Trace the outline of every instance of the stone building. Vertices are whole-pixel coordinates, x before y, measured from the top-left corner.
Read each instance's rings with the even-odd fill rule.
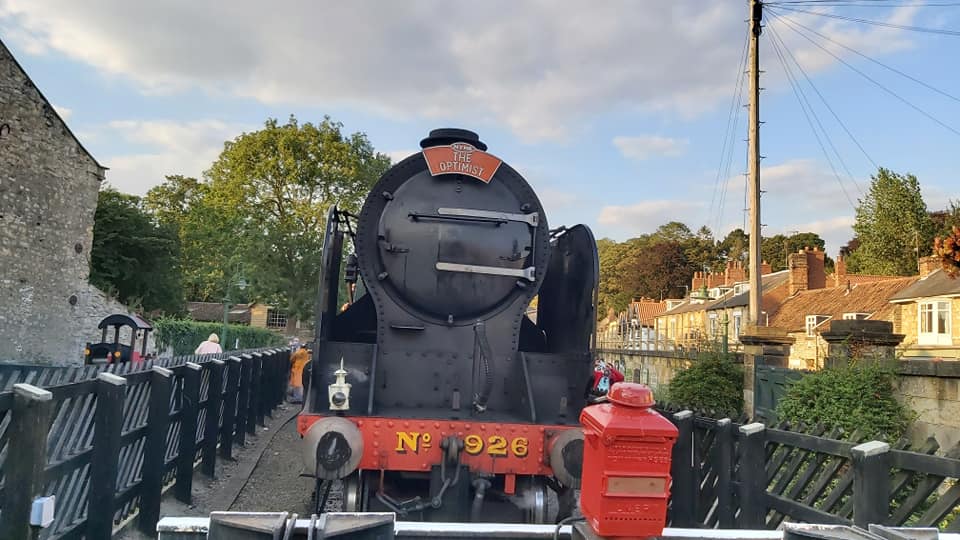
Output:
[[[82,363],[84,343],[97,338],[97,324],[106,314],[127,310],[88,283],[92,232],[99,188],[106,169],[87,151],[35,85],[4,44],[0,41],[0,362],[33,363],[62,365]]]

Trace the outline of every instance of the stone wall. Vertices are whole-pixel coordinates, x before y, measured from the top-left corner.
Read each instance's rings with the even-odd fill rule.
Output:
[[[941,448],[940,454],[960,443],[960,397],[957,392],[960,387],[960,362],[937,362],[929,360],[906,360],[899,363],[900,373],[896,384],[895,397],[915,412],[917,417],[908,434],[912,441],[920,442],[931,436],[935,437]]]
[[[89,264],[94,216],[104,169],[89,155],[4,46],[0,42],[0,262],[0,361],[52,364],[68,364],[81,362],[83,346],[88,339],[98,339],[97,324],[106,313],[125,310],[88,284]]]

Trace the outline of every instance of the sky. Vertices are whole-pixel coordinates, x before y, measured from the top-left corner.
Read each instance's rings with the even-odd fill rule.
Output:
[[[107,167],[108,184],[139,196],[171,174],[202,176],[229,139],[262,126],[267,118],[319,121],[328,114],[349,132],[364,131],[377,150],[399,159],[418,150],[418,142],[434,127],[462,127],[478,132],[490,151],[523,173],[543,201],[550,226],[586,223],[598,236],[623,241],[675,219],[696,229],[705,224],[719,237],[745,224],[746,110],[739,96],[748,11],[744,0],[495,0],[486,2],[289,0],[282,2],[172,0],[133,2],[126,0],[0,0],[0,37],[95,158]],[[823,236],[832,255],[851,238],[854,210],[878,165],[919,177],[928,208],[935,210],[960,197],[956,172],[960,167],[960,35],[902,29],[891,25],[950,31],[960,30],[960,3],[936,0],[779,0],[788,3],[767,6],[761,41],[761,219],[764,236],[810,230]],[[806,117],[782,62],[786,62],[814,113]],[[881,63],[912,77],[916,82],[883,67]]]

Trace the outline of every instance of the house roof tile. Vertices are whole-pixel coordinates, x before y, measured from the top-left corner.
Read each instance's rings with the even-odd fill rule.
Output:
[[[769,326],[780,328],[790,331],[796,331],[805,328],[806,315],[822,315],[841,320],[844,313],[869,313],[870,320],[890,320],[895,307],[889,303],[891,297],[917,282],[918,277],[888,278],[884,280],[853,284],[849,288],[845,286],[813,290],[802,291],[784,301],[775,315],[770,318]]]
[[[890,299],[891,302],[907,301],[919,298],[941,296],[960,295],[960,279],[952,279],[940,269],[937,269],[925,277],[916,281],[915,283],[893,295]]]

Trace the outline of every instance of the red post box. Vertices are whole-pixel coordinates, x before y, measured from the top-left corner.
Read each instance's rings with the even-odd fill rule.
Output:
[[[679,432],[674,425],[651,408],[654,404],[653,392],[644,385],[633,383],[615,383],[609,394],[609,402],[584,408],[580,417],[585,439],[583,461],[581,508],[586,521],[597,535],[604,537],[648,538],[661,535],[665,524],[671,477],[670,473],[672,449]]]

